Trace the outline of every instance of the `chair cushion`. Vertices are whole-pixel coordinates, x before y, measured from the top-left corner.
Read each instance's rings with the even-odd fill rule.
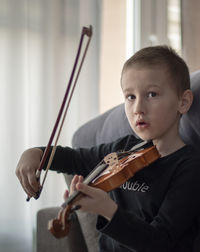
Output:
[[[74,133],[72,141],[72,146],[76,148],[77,147],[90,147],[103,143],[107,143],[129,134],[134,134],[128,122],[124,109],[124,104],[120,104],[104,113],[91,120],[82,126]]]
[[[192,145],[197,149],[199,150],[200,144],[200,71],[198,71],[191,74],[191,87],[194,97],[194,99],[192,105],[190,109],[186,114],[182,116],[180,123],[180,134],[183,140],[187,143]]]

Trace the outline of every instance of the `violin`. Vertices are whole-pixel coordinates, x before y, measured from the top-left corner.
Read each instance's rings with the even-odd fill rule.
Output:
[[[127,152],[112,153],[106,156],[103,160],[88,176],[83,182],[84,183],[90,186],[104,190],[105,192],[109,192],[117,188],[128,180],[133,177],[135,173],[157,160],[161,156],[154,145],[147,148],[143,148],[136,152],[132,150]],[[75,210],[77,210],[77,207],[74,207],[73,204],[78,198],[84,196],[80,191],[76,191],[66,200],[62,206],[62,208],[59,212],[57,218],[53,219],[48,222],[48,230],[57,238],[61,238],[67,236],[69,232],[71,223],[72,215]],[[143,142],[142,145],[147,145],[147,142]],[[136,150],[138,146],[133,149]]]

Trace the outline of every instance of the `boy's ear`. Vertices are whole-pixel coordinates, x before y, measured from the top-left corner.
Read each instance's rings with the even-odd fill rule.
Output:
[[[180,100],[179,108],[179,112],[182,114],[186,113],[190,108],[191,104],[192,106],[193,99],[193,95],[191,90],[190,89],[186,89],[188,90],[185,90]]]

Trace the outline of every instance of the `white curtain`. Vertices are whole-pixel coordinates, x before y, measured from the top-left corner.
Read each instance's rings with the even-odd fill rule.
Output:
[[[64,94],[77,49],[82,26],[92,25],[94,30],[92,41],[78,83],[59,144],[70,145],[71,137],[74,131],[87,120],[97,115],[98,111],[99,43],[100,16],[101,6],[99,0],[0,0],[0,115],[1,119],[0,126],[0,159],[1,163],[0,186],[0,252],[30,252],[34,249],[35,219],[37,210],[44,207],[61,205],[65,186],[63,175],[51,172],[48,176],[41,196],[37,201],[33,199],[27,204],[26,197],[15,175],[16,165],[21,154],[25,149],[35,146],[43,146],[47,144],[52,129]]]

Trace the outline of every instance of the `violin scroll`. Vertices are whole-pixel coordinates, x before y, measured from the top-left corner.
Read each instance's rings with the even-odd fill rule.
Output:
[[[69,218],[72,207],[72,205],[69,205],[65,208],[60,210],[58,214],[57,218],[53,219],[48,222],[48,230],[53,234],[55,238],[61,238],[67,236],[69,232],[71,224]]]

